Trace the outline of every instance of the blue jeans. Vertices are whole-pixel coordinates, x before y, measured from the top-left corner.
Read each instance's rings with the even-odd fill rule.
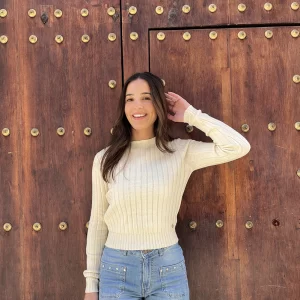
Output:
[[[148,253],[144,253],[140,250],[124,250],[116,249],[104,246],[103,252],[101,258],[99,281],[99,300],[119,299],[122,300],[141,299],[151,300],[172,299],[189,300],[189,287],[184,256],[183,251],[180,245],[177,243],[167,247],[152,250]]]

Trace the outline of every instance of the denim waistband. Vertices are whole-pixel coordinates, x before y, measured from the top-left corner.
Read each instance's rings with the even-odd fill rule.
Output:
[[[153,256],[157,255],[157,254],[161,256],[167,251],[174,248],[180,247],[180,246],[177,241],[177,243],[174,244],[169,246],[156,249],[150,249],[150,252],[143,252],[143,250],[125,250],[108,247],[104,245],[104,249],[105,248],[110,251],[115,251],[125,256],[132,255],[138,255],[138,256],[142,255]]]

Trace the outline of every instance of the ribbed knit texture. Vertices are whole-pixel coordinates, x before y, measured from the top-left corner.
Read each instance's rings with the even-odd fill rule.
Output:
[[[175,229],[177,217],[186,183],[194,170],[235,160],[244,156],[250,151],[250,144],[242,135],[229,126],[190,105],[184,113],[184,122],[194,126],[202,131],[214,141],[209,143],[187,139],[176,139],[169,143],[172,149],[177,150],[173,154],[160,152],[155,143],[155,137],[147,140],[131,141],[131,152],[127,149],[115,171],[115,181],[105,182],[102,177],[100,169],[100,162],[106,148],[95,154],[92,170],[92,205],[87,238],[86,252],[87,256],[87,269],[82,273],[86,279],[86,286],[85,293],[98,292],[99,284],[99,270],[101,257],[104,245],[112,248],[128,250],[138,250],[153,249],[170,246],[176,243],[178,239]]]

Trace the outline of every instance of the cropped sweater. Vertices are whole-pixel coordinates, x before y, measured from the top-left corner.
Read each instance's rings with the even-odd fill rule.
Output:
[[[181,203],[183,193],[190,175],[195,170],[232,161],[244,156],[249,152],[251,147],[248,141],[239,133],[229,126],[190,105],[184,113],[184,123],[194,126],[202,131],[214,141],[206,142],[178,138],[169,142],[169,147],[177,151],[173,153],[163,152],[158,149],[155,143],[155,137],[145,140],[131,141],[131,152],[127,149],[115,169],[115,180],[107,183],[103,180],[100,168],[101,159],[107,148],[102,149],[95,155],[92,168],[92,205],[87,236],[86,252],[87,258],[87,269],[83,271],[86,282],[85,293],[98,292],[99,282],[99,270],[102,252],[105,245],[112,248],[127,250],[134,250],[155,249],[169,246],[175,244],[178,240],[175,228],[177,221],[177,216]]]

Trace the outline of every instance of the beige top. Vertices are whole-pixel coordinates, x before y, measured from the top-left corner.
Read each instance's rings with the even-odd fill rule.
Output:
[[[98,292],[100,261],[104,245],[113,248],[128,250],[140,250],[161,248],[175,244],[178,240],[175,228],[177,221],[177,216],[181,203],[183,193],[190,175],[194,170],[235,160],[244,156],[250,151],[250,144],[242,135],[229,126],[190,105],[184,113],[184,122],[197,127],[213,140],[213,142],[203,142],[190,139],[175,139],[168,144],[177,151],[172,154],[162,152],[156,147],[155,138],[131,142],[131,152],[127,149],[115,171],[115,181],[107,183],[103,180],[100,170],[100,159],[107,148],[103,149],[95,155],[92,170],[92,205],[87,238],[86,252],[87,258],[87,269],[82,273],[86,279],[86,287],[85,292]],[[123,167],[128,156],[127,165]]]

